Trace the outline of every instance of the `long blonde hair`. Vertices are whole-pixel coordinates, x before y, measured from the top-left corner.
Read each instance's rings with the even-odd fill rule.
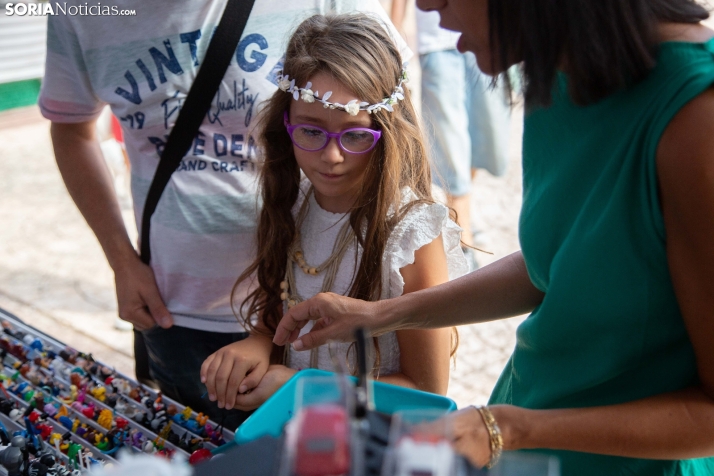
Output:
[[[373,128],[381,130],[382,136],[372,153],[355,203],[350,212],[350,223],[363,252],[348,296],[364,300],[380,300],[382,285],[382,256],[391,231],[409,209],[418,203],[433,203],[431,192],[431,177],[425,145],[409,91],[405,87],[404,100],[395,105],[393,112],[381,111],[372,114]],[[300,191],[300,171],[293,152],[293,145],[284,125],[283,116],[293,98],[287,93],[278,90],[267,102],[259,114],[260,142],[264,152],[264,162],[260,174],[262,204],[257,231],[257,255],[252,264],[242,273],[233,289],[253,275],[257,277],[258,285],[247,297],[242,308],[248,310],[242,317],[247,329],[256,330],[249,316],[260,316],[263,325],[273,333],[282,315],[281,282],[285,276],[287,254],[296,232],[292,210]],[[380,21],[360,12],[340,15],[315,15],[302,22],[289,40],[283,71],[302,86],[319,73],[329,74],[362,100],[374,104],[391,95],[402,74],[402,61],[396,44]],[[418,198],[402,206],[402,192],[409,188]]]

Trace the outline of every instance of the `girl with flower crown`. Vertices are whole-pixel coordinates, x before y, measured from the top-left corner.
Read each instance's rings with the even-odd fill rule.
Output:
[[[272,336],[284,312],[302,300],[326,291],[372,301],[386,299],[430,287],[463,275],[468,268],[460,246],[460,228],[450,219],[448,208],[432,200],[430,170],[420,128],[405,84],[406,78],[397,48],[382,24],[363,13],[334,16],[314,16],[304,21],[289,40],[283,72],[278,77],[279,89],[261,112],[261,139],[265,161],[260,175],[263,202],[257,233],[257,258],[238,279],[237,284],[257,277],[257,286],[241,307],[241,315],[253,334],[248,339],[227,346],[210,356],[202,365],[201,376],[208,389],[209,398],[223,408],[255,409],[301,368],[334,369],[333,357],[343,358],[354,369],[354,353],[348,343],[301,352],[289,347],[279,353],[278,364],[271,365]],[[375,376],[382,381],[442,394],[447,390],[450,358],[456,345],[451,329],[442,330],[392,331],[375,338],[377,353]]]

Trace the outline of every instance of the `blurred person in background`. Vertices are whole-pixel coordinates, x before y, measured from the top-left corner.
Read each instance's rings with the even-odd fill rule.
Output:
[[[422,114],[431,148],[433,182],[445,190],[448,205],[456,211],[459,225],[463,228],[462,240],[465,245],[473,246],[481,231],[472,226],[471,215],[472,183],[478,169],[483,169],[495,176],[502,176],[505,172],[508,159],[508,146],[510,123],[510,107],[506,92],[502,84],[492,87],[492,79],[480,71],[473,53],[460,54],[456,47],[459,34],[439,27],[439,14],[416,9],[416,28],[421,78]],[[402,31],[409,0],[392,0],[391,17],[396,28]],[[473,248],[463,247],[464,251],[473,270],[478,266]]]

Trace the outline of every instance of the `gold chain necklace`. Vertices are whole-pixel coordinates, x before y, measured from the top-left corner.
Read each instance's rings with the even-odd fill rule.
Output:
[[[295,237],[288,251],[285,279],[280,283],[281,293],[280,297],[284,304],[284,313],[298,303],[304,300],[299,294],[296,287],[293,264],[297,264],[305,274],[315,276],[325,271],[326,273],[320,292],[329,292],[333,286],[339,266],[347,250],[352,243],[356,243],[356,237],[348,219],[342,226],[335,241],[331,255],[322,263],[317,266],[309,266],[305,259],[301,246],[301,228],[309,207],[308,202],[313,192],[312,185],[307,193],[296,218],[296,228]],[[312,349],[310,360],[310,366],[316,369],[318,361],[316,349]],[[285,364],[289,366],[289,346],[286,346],[285,357]]]

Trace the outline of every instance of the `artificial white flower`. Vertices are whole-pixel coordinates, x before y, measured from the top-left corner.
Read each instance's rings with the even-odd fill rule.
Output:
[[[289,76],[282,76],[280,80],[278,82],[278,87],[283,91],[288,91],[290,88],[291,82],[289,78]]]
[[[349,102],[344,106],[344,110],[349,114],[353,116],[355,116],[359,113],[360,109],[360,106],[357,100],[353,100]]]
[[[333,92],[327,91],[321,98],[318,92],[312,90],[312,84],[309,80],[303,89],[295,85],[295,79],[290,80],[288,75],[279,74],[277,78],[279,89],[290,93],[296,101],[300,99],[308,103],[321,102],[324,108],[335,109],[341,109],[353,116],[357,116],[360,110],[366,110],[370,115],[383,109],[393,113],[394,109],[392,106],[405,99],[405,92],[402,84],[408,81],[408,76],[405,62],[400,79],[391,96],[383,99],[380,103],[370,104],[364,101],[352,100],[345,105],[328,101]]]
[[[301,93],[301,97],[304,102],[309,103],[313,103],[315,100],[314,94],[312,90],[310,89],[302,89]]]

